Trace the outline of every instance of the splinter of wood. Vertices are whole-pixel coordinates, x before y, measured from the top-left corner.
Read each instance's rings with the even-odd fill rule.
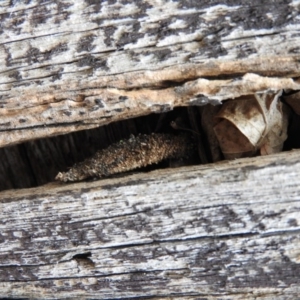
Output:
[[[157,163],[165,159],[187,157],[194,149],[193,143],[189,135],[183,134],[178,135],[164,134],[152,134],[150,135],[143,134],[136,136],[132,136],[127,140],[121,140],[121,141],[95,153],[93,157],[86,159],[86,160],[75,165],[66,172],[59,172],[55,179],[63,182],[84,180],[85,178],[96,177],[100,178],[106,176],[127,171]]]

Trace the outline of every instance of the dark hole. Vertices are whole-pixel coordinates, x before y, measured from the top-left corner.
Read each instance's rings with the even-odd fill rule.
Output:
[[[172,121],[180,119],[178,124],[182,127],[193,131],[197,131],[197,142],[195,142],[198,153],[197,157],[193,157],[190,161],[179,162],[166,161],[137,170],[138,171],[149,171],[160,168],[212,162],[213,158],[205,134],[202,132],[200,111],[204,106],[196,107],[178,107],[170,111],[163,106],[157,108],[161,113],[152,114],[147,116],[117,122],[90,130],[81,131],[59,136],[32,141],[13,146],[0,149],[0,190],[27,188],[39,186],[53,181],[58,172],[65,172],[76,163],[80,162],[94,154],[97,150],[106,148],[111,144],[130,137],[130,135],[149,134],[153,132],[161,133],[173,133],[177,134],[180,129],[174,129],[170,124]],[[292,113],[289,121],[288,138],[285,142],[283,150],[287,151],[296,148],[300,148],[300,137],[299,133],[300,123],[300,116]],[[115,176],[124,176],[124,174],[120,174]],[[220,159],[223,158],[221,153]]]
[[[86,252],[88,253],[77,254],[72,257],[72,259],[87,259],[92,256],[91,252]]]
[[[80,131],[54,137],[41,139],[23,143],[15,146],[7,147],[0,149],[0,190],[26,188],[39,186],[53,181],[58,172],[67,170],[76,163],[81,161],[93,155],[97,150],[105,148],[111,144],[130,137],[130,135],[147,134],[154,132],[173,133],[178,131],[173,129],[169,124],[179,116],[187,120],[187,108],[180,107],[168,112],[158,114],[158,113],[136,118],[113,123],[108,125],[89,130]],[[149,171],[158,168],[162,168],[169,167],[169,162],[165,161],[159,164],[147,167],[138,171]],[[189,123],[185,126],[189,127]]]
[[[300,136],[299,132],[300,124],[300,116],[294,113],[292,113],[289,120],[288,133],[288,137],[286,141],[285,142],[283,150],[286,151],[293,150],[291,149],[296,149],[300,148]]]

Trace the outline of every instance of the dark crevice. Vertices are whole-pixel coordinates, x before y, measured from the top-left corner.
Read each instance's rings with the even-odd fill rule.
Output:
[[[187,270],[185,269],[156,269],[158,270],[153,270],[149,271],[145,270],[141,271],[137,271],[123,272],[107,274],[92,275],[78,276],[53,277],[39,278],[38,281],[59,280],[64,279],[64,280],[75,279],[94,278],[104,278],[106,281],[106,278],[111,278],[117,276],[131,275],[146,274],[144,273],[151,274],[155,274],[159,273],[163,271],[174,271]],[[37,281],[36,279],[29,279],[28,282],[33,282]],[[14,280],[14,282],[24,282],[24,280]],[[9,282],[7,281],[2,281],[5,282]],[[114,300],[116,300],[115,297]]]
[[[117,122],[104,126],[93,129],[80,131],[54,137],[35,140],[27,142],[14,146],[7,147],[0,149],[0,155],[1,159],[0,168],[0,190],[16,188],[26,188],[38,186],[54,181],[55,177],[59,171],[66,171],[73,165],[91,156],[98,150],[106,148],[111,144],[130,137],[130,135],[147,134],[154,132],[172,133],[176,134],[179,132],[170,126],[170,122],[179,117],[187,118],[187,113],[186,108],[177,108],[172,111],[161,114],[153,114],[146,116]],[[150,171],[157,168],[164,168],[169,167],[169,161],[165,161],[161,163],[140,169],[139,171]],[[66,126],[71,124],[56,124],[52,126]]]
[[[244,36],[237,38],[233,38],[225,39],[222,41],[226,42],[231,41],[248,40],[247,41],[252,38],[255,39],[259,38],[257,37],[275,36],[283,32],[286,32],[286,29],[285,31],[281,30],[276,30],[278,31],[273,31],[270,33],[266,33],[251,35]]]
[[[15,146],[7,147],[0,149],[0,190],[27,188],[39,186],[53,181],[58,172],[65,172],[76,163],[80,162],[91,156],[98,150],[106,148],[110,145],[129,138],[132,135],[156,133],[160,133],[177,134],[182,131],[187,132],[191,135],[198,153],[193,156],[189,159],[177,160],[166,160],[154,165],[138,169],[130,172],[148,172],[156,169],[203,163],[209,163],[214,161],[210,149],[206,134],[203,130],[201,123],[201,113],[203,106],[191,106],[189,107],[178,107],[173,110],[163,108],[164,112],[159,114],[155,113],[145,116],[112,123],[108,125],[88,130],[84,130],[54,137],[35,140],[23,143]],[[289,120],[288,137],[284,145],[284,150],[286,151],[300,147],[300,137],[299,133],[300,123],[300,116],[292,113]],[[64,124],[59,124],[47,125],[47,127],[70,126],[69,122]],[[171,81],[163,83],[167,86],[176,86],[179,82]],[[112,175],[109,177],[115,177],[126,176],[127,172],[122,174]],[[106,189],[115,188],[112,186],[108,185],[101,188]],[[220,159],[224,159],[221,153],[220,155]],[[293,95],[293,91],[288,95]],[[171,125],[175,121],[175,126]]]
[[[20,154],[23,160],[27,167],[28,176],[31,180],[31,184],[32,186],[36,186],[38,185],[32,164],[33,163],[28,156],[29,155],[28,151],[25,150],[27,149],[23,149],[27,146],[24,144],[20,144],[18,148],[20,149]]]
[[[46,124],[47,128],[53,127],[51,128],[60,127],[67,127],[76,125],[80,125],[82,123],[79,121],[74,122],[63,123],[47,124],[47,126]],[[40,128],[45,128],[45,125],[40,125],[36,125],[34,126],[18,127],[18,130],[27,130],[33,128],[31,129]],[[1,130],[0,128],[0,132],[16,131],[14,130],[16,129],[5,129]]]
[[[85,252],[87,253],[82,253],[74,255],[72,258],[73,259],[87,259],[91,257],[92,256],[91,252]]]

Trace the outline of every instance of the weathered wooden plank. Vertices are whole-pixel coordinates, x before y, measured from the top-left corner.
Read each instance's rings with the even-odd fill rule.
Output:
[[[257,297],[264,299],[295,299],[299,292],[299,215],[300,209],[298,180],[299,176],[299,150],[267,157],[244,159],[222,163],[163,170],[98,181],[64,185],[54,183],[34,189],[9,191],[0,193],[0,246],[0,291],[5,296],[54,299],[60,298],[79,299],[102,299],[140,297],[187,297],[193,299],[251,299]]]
[[[2,192],[0,198],[0,295],[5,297],[89,299],[148,297],[155,299],[167,298],[198,299],[296,299],[299,294],[299,152],[291,152],[275,156],[210,165],[160,171],[92,182],[67,185],[51,184],[34,189]],[[300,89],[299,0],[282,1],[272,5],[267,1],[255,0],[243,5],[240,1],[167,1],[76,1],[72,3],[65,1],[20,0],[0,2],[1,33],[0,38],[0,110],[1,118],[0,147],[26,141],[93,127],[154,112],[163,112],[178,106],[201,105],[268,89]],[[51,152],[44,140],[37,149],[42,162],[34,167],[47,170],[46,152]],[[16,147],[14,157],[6,147],[2,152],[2,165],[15,157],[19,167],[24,167]]]
[[[1,122],[0,147],[25,141],[95,127],[115,121],[170,109],[176,106],[202,104],[206,102],[220,100],[267,89],[299,89],[299,48],[299,4],[297,0],[283,1],[271,7],[268,1],[255,0],[245,4],[240,1],[192,1],[109,1],[95,2],[87,0],[80,0],[73,3],[64,0],[60,1],[4,1],[0,7],[1,25],[0,46],[0,59],[4,62],[0,66],[0,106]],[[242,77],[248,73],[255,73],[261,77]],[[265,78],[269,76],[278,78]]]

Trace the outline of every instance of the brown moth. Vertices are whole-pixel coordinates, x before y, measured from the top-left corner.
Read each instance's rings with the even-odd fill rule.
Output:
[[[99,178],[131,170],[153,164],[169,158],[179,158],[189,156],[193,149],[192,141],[189,135],[183,134],[178,135],[164,134],[151,134],[149,135],[143,134],[136,136],[132,136],[127,140],[122,140],[119,142],[111,145],[107,148],[96,152],[94,156],[76,164],[66,172],[59,172],[55,179],[63,182],[84,180],[84,179],[92,177],[97,177]]]

